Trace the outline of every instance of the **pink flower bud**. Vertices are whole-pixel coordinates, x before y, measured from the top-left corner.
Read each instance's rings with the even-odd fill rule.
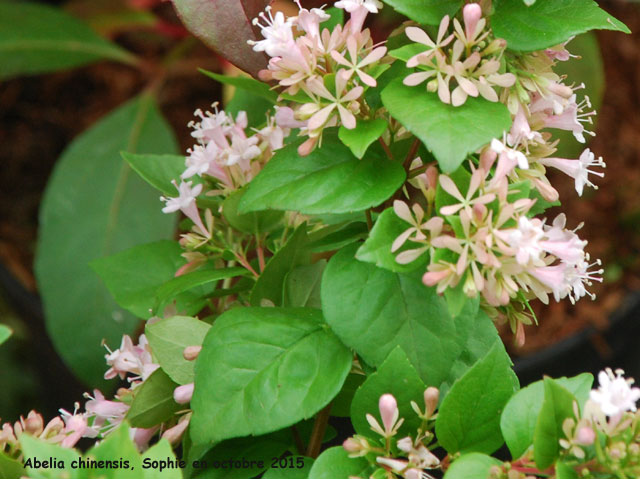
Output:
[[[477,25],[479,21],[482,16],[482,10],[479,4],[475,3],[471,3],[466,5],[463,9],[463,14],[465,26],[465,33],[468,41],[469,40],[474,37],[476,30]]]
[[[404,472],[404,478],[407,479],[422,479],[423,475],[422,474],[422,469],[413,468]]]
[[[202,349],[202,346],[187,346],[183,351],[183,355],[184,359],[188,361],[192,361],[196,359]]]
[[[522,322],[518,321],[517,329],[516,330],[515,341],[518,347],[520,347],[524,346],[525,342],[525,334],[524,325]]]
[[[43,431],[44,426],[44,422],[42,416],[33,410],[29,412],[29,413],[24,423],[25,432],[35,436],[39,436]]]
[[[425,173],[426,173],[427,179],[427,185],[429,189],[435,189],[437,188],[438,180],[438,168],[432,165],[428,167]]]
[[[481,153],[480,158],[480,167],[485,171],[490,171],[490,170],[494,163],[497,158],[497,154],[492,148],[487,148]]]
[[[132,439],[138,448],[138,449],[142,451],[148,449],[148,443],[158,430],[160,426],[155,426],[149,429],[141,428],[133,428],[129,431],[132,436]]]
[[[422,278],[422,281],[425,285],[430,287],[435,285],[448,276],[451,273],[447,270],[443,270],[441,271],[433,271],[425,273]]]
[[[186,429],[190,422],[191,413],[189,413],[181,418],[178,423],[178,424],[168,429],[162,434],[162,438],[168,440],[172,444],[177,444],[182,437]]]
[[[578,429],[576,436],[576,442],[581,445],[586,446],[593,444],[596,438],[596,434],[592,428],[588,426],[583,426]]]
[[[174,390],[173,396],[176,403],[181,404],[185,404],[191,401],[194,389],[194,383],[190,383],[188,384],[176,387]]]
[[[385,432],[389,433],[389,432],[393,430],[393,427],[398,418],[399,412],[397,406],[397,402],[395,398],[390,394],[385,394],[380,397],[379,404],[379,408]]]
[[[343,448],[348,452],[352,453],[359,452],[361,449],[361,444],[356,440],[352,437],[348,437],[343,443]]]
[[[439,392],[438,388],[432,387],[428,387],[424,392],[424,399],[426,410],[426,416],[431,417],[437,408],[439,400]]]

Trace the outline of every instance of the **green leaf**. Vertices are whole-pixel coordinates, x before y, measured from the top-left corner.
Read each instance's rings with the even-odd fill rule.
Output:
[[[325,450],[316,460],[313,465],[309,474],[309,479],[328,479],[347,478],[352,476],[361,477],[365,472],[369,472],[370,466],[366,459],[361,457],[355,458],[350,458],[342,446],[337,446]]]
[[[65,448],[57,444],[51,444],[39,439],[37,439],[28,434],[22,434],[20,437],[20,444],[24,457],[24,462],[25,468],[29,473],[29,478],[36,479],[60,479],[60,469],[65,471],[68,475],[68,479],[80,479],[80,469],[73,469],[71,466],[72,461],[79,459],[80,455],[72,448]],[[42,462],[50,459],[48,458],[53,458],[58,461],[62,461],[63,464],[61,468],[43,468],[35,467],[37,465],[36,461]],[[14,476],[10,479],[13,479],[20,476]]]
[[[172,418],[174,413],[186,407],[175,402],[173,398],[174,389],[178,386],[160,367],[150,375],[135,391],[135,397],[128,412],[126,417],[133,427],[150,428],[162,423]]]
[[[170,279],[156,289],[153,310],[160,313],[169,301],[176,299],[176,307],[178,311],[183,311],[187,314],[194,314],[200,311],[206,302],[206,298],[201,295],[202,287],[193,292],[191,290],[223,279],[246,275],[248,271],[243,268],[237,267],[214,270],[205,268],[195,271]],[[183,298],[191,298],[190,302],[184,305],[185,301]]]
[[[130,429],[126,423],[122,423],[116,430],[112,432],[102,441],[88,452],[85,457],[94,459],[97,461],[109,461],[119,463],[117,464],[128,462],[128,467],[117,468],[105,467],[97,469],[87,469],[87,477],[94,479],[131,479],[135,477],[140,477],[139,471],[142,469],[141,464],[141,459],[136,446],[130,437]]]
[[[506,106],[500,103],[493,103],[481,98],[468,98],[464,105],[456,107],[441,102],[436,93],[427,92],[423,87],[410,87],[403,84],[401,79],[396,79],[382,91],[382,100],[391,115],[422,141],[436,158],[443,172],[450,173],[456,170],[466,157],[495,138],[502,137],[503,132],[511,127],[511,117]]]
[[[189,346],[200,346],[209,329],[210,325],[195,318],[176,316],[146,325],[145,335],[153,352],[154,358],[168,376],[178,384],[184,385],[194,381],[194,361],[187,361],[183,356],[184,349]]]
[[[315,460],[302,456],[286,456],[288,457],[281,458],[280,461],[273,461],[278,467],[271,467],[264,475],[261,479],[308,479],[311,468]],[[280,463],[285,467],[279,467]]]
[[[171,197],[177,196],[177,188],[172,184],[172,180],[179,181],[180,175],[185,171],[185,157],[178,155],[167,155],[135,154],[122,152],[122,156],[132,169],[137,173],[149,184],[164,194]]]
[[[381,137],[381,136],[387,128],[387,122],[383,119],[373,119],[371,120],[359,120],[355,128],[349,130],[342,125],[339,129],[339,137],[343,144],[347,146],[358,159],[362,159],[370,145]]]
[[[322,146],[317,148],[306,157],[300,157],[297,152],[301,140],[275,152],[274,156],[250,184],[240,204],[240,211],[248,212],[266,209],[293,210],[307,214],[340,213],[363,210],[380,204],[392,195],[404,182],[405,173],[401,165],[386,158],[380,147],[372,147],[364,159],[359,160],[338,140],[335,129],[325,131]]]
[[[26,475],[26,472],[21,462],[20,462],[5,455],[4,453],[0,452],[0,479],[13,479],[21,477]]]
[[[410,227],[410,225],[397,216],[392,208],[387,208],[381,213],[369,235],[365,242],[360,247],[356,253],[356,257],[358,260],[374,264],[379,267],[387,269],[394,272],[409,272],[425,264],[427,258],[426,253],[419,259],[407,264],[401,264],[396,261],[396,256],[402,251],[409,249],[420,248],[420,244],[407,241],[403,247],[394,253],[391,252],[392,245],[396,238]]]
[[[36,74],[76,67],[102,59],[108,59],[131,64],[135,64],[135,57],[126,51],[96,34],[90,27],[59,9],[40,4],[24,2],[0,2],[0,80],[20,75]]]
[[[511,367],[511,361],[501,342],[496,342],[488,353],[455,382],[440,406],[436,422],[436,433],[440,444],[451,454],[455,452],[478,452],[490,454],[499,448],[503,442],[500,430],[500,415],[506,403],[518,388],[518,381]]]
[[[355,221],[350,223],[337,226],[332,226],[313,232],[309,235],[311,251],[317,253],[336,250],[367,237],[369,233],[366,223],[361,221]]]
[[[573,404],[576,400],[573,394],[551,378],[544,378],[544,400],[535,427],[533,446],[535,464],[539,470],[543,470],[553,464],[558,457],[560,452],[559,439],[563,438],[562,424],[566,418],[574,417]]]
[[[458,317],[450,316],[445,300],[436,293],[434,288],[427,288],[421,281],[420,274],[404,274],[394,273],[356,260],[354,256],[357,245],[350,245],[333,256],[324,272],[321,291],[323,310],[326,320],[341,340],[361,355],[365,362],[374,367],[380,366],[392,350],[400,345],[426,385],[440,387],[442,397],[453,382],[486,353],[499,338],[491,320],[484,313],[478,312],[478,301],[469,300]]]
[[[495,36],[507,40],[508,49],[522,51],[532,51],[544,49],[561,43],[573,36],[595,29],[613,30],[630,33],[629,29],[621,22],[600,8],[594,0],[565,0],[561,2],[554,0],[538,0],[535,4],[528,6],[520,2],[509,0],[496,0],[494,4],[495,10],[491,20],[492,28]]]
[[[458,11],[462,4],[462,0],[385,0],[383,1],[400,13],[421,24],[434,25],[439,25],[442,19],[446,15],[452,16]]]
[[[0,324],[0,344],[4,343],[12,334],[12,329],[7,326],[3,324]]]
[[[131,312],[140,318],[147,319],[152,316],[152,311],[156,305],[156,293],[162,285],[173,278],[175,273],[186,261],[180,256],[183,251],[177,241],[163,240],[157,242],[136,246],[107,257],[99,258],[90,263],[91,268],[98,274],[119,306]],[[205,302],[201,294],[193,293],[176,295],[179,291],[172,298],[176,296],[178,311],[185,311],[189,314],[195,314],[200,310]]]
[[[302,419],[310,417],[326,405],[339,391],[351,367],[352,354],[325,326],[320,311],[308,309],[254,308],[235,308],[218,317],[207,335],[196,363],[195,391],[191,404],[194,414],[191,424],[191,436],[196,444],[216,441],[233,437],[262,434],[294,424]]]
[[[240,89],[236,89],[231,98],[225,104],[225,112],[236,117],[239,112],[243,111],[247,113],[248,121],[248,127],[255,128],[261,128],[266,124],[267,114],[270,113],[273,117],[273,103],[260,96],[256,96],[246,90]]]
[[[321,24],[320,29],[322,31],[325,29],[332,31],[338,24],[343,25],[344,23],[344,10],[339,8],[334,7],[330,7],[325,10],[326,13],[330,15],[330,18]]]
[[[514,459],[520,458],[533,443],[536,423],[542,407],[545,392],[543,380],[531,384],[517,392],[509,401],[503,411],[500,424],[503,437]],[[584,405],[589,396],[593,381],[593,376],[587,372],[572,378],[559,378],[554,381],[565,388],[576,396],[580,405]]]
[[[193,34],[236,66],[254,76],[267,66],[267,57],[264,53],[254,51],[247,41],[253,41],[262,40],[259,30],[250,23],[269,5],[270,0],[173,0],[173,4],[183,23]]]
[[[284,213],[280,211],[270,211],[272,210],[252,212],[244,214],[240,214],[238,210],[239,205],[247,189],[242,189],[232,193],[226,197],[222,205],[222,212],[225,218],[233,228],[245,233],[254,234],[267,233],[276,229],[282,225]]]
[[[424,408],[423,395],[426,387],[401,347],[396,347],[381,365],[376,372],[369,376],[356,392],[351,405],[351,413],[352,423],[357,433],[366,436],[373,436],[366,418],[367,413],[373,414],[380,422],[378,407],[380,397],[384,394],[393,394],[397,401],[400,417],[405,419],[398,437],[403,437],[414,433],[421,425],[421,421],[411,407],[410,402],[415,401],[419,407]]]
[[[237,88],[250,92],[251,94],[264,99],[275,105],[277,101],[278,95],[276,91],[271,89],[269,85],[250,77],[242,75],[240,76],[232,76],[217,74],[203,69],[199,69],[200,72],[209,77],[221,83],[233,86]]]
[[[499,460],[487,455],[479,453],[471,453],[463,455],[457,459],[455,459],[446,472],[444,479],[487,479],[489,476],[489,472],[492,466],[499,466],[502,464]]]
[[[322,275],[327,263],[323,258],[314,264],[300,266],[290,271],[287,275],[285,279],[283,295],[283,306],[288,307],[307,307],[320,309],[321,305],[320,288]]]
[[[340,392],[332,402],[331,415],[338,417],[351,417],[351,405],[357,389],[363,384],[366,379],[366,375],[351,373],[347,377]]]
[[[251,293],[250,303],[254,306],[260,306],[263,299],[267,299],[277,306],[283,305],[283,292],[285,280],[287,276],[295,267],[310,263],[310,252],[307,245],[308,241],[306,230],[306,223],[297,228],[295,232],[267,263],[264,270],[258,279]]]
[[[170,460],[175,461],[176,459],[170,444],[166,439],[161,439],[159,442],[145,452],[142,457],[143,463],[143,479],[182,479],[182,473],[180,468],[167,467],[167,468],[161,471],[157,468],[151,467],[144,469],[144,462],[146,459],[148,464],[152,464],[155,461],[165,461]]]
[[[579,475],[576,470],[572,467],[562,462],[558,461],[555,466],[556,479],[579,479]]]
[[[88,265],[91,261],[126,249],[138,244],[172,237],[176,218],[162,213],[157,192],[131,171],[120,155],[121,150],[150,153],[177,151],[177,146],[170,128],[161,115],[151,96],[143,95],[118,108],[73,141],[58,161],[46,189],[40,212],[40,227],[36,256],[35,269],[44,306],[48,331],[57,350],[71,369],[89,385],[105,384],[100,380],[104,372],[104,355],[99,345],[103,339],[110,343],[120,342],[122,334],[132,332],[136,323],[131,315],[118,308],[108,291]]]

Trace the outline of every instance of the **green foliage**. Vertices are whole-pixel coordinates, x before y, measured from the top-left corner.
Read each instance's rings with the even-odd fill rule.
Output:
[[[379,422],[378,411],[378,403],[381,396],[386,393],[393,394],[397,401],[400,417],[405,419],[399,431],[399,438],[412,434],[420,427],[421,421],[411,407],[410,402],[415,401],[419,407],[424,408],[423,394],[426,388],[415,369],[404,352],[400,347],[396,347],[379,367],[376,372],[369,376],[356,392],[351,405],[352,424],[358,434],[377,437],[371,430],[366,418],[367,413],[373,414]]]
[[[332,402],[331,415],[338,417],[351,417],[351,406],[357,389],[363,384],[366,379],[366,376],[362,374],[350,373],[347,377],[340,392]]]
[[[543,381],[544,385],[544,400],[535,427],[533,444],[534,448],[534,459],[536,466],[539,470],[543,470],[550,466],[558,458],[560,451],[559,439],[565,437],[562,429],[562,425],[565,419],[570,417],[574,417],[573,408],[573,403],[577,400],[573,394],[551,378],[546,377]]]
[[[63,462],[64,471],[68,473],[68,479],[79,479],[85,475],[81,469],[72,469],[71,462],[80,458],[80,454],[73,449],[69,448],[65,448],[60,445],[48,443],[35,438],[27,434],[20,435],[20,444],[23,454],[25,464],[29,464],[29,460],[34,461],[43,461],[52,458]],[[25,466],[25,468],[28,472],[28,477],[32,479],[60,479],[60,470],[55,468],[48,469]],[[15,479],[15,477],[10,478]]]
[[[316,460],[313,465],[309,474],[309,479],[328,479],[345,478],[353,476],[360,477],[364,477],[365,473],[369,472],[370,467],[368,462],[363,458],[349,458],[348,453],[340,446],[326,449]]]
[[[195,318],[176,316],[146,325],[145,334],[153,353],[155,359],[162,369],[172,380],[181,385],[193,382],[194,378],[194,361],[189,361],[183,358],[183,350],[189,346],[200,346],[210,328],[210,325]]]
[[[7,326],[3,324],[0,324],[0,345],[10,338],[12,334],[12,329]]]
[[[500,429],[500,413],[509,399],[519,387],[517,378],[511,368],[511,361],[501,342],[496,342],[488,353],[468,370],[462,377],[455,382],[440,406],[436,423],[436,434],[440,443],[450,454],[456,452],[477,452],[490,454],[499,448],[503,441]]]
[[[242,189],[232,193],[226,197],[222,205],[222,212],[225,218],[231,226],[240,231],[251,234],[258,234],[271,232],[281,226],[284,215],[282,211],[274,211],[270,210],[253,212],[242,214],[239,213],[238,208],[246,189]]]
[[[358,260],[374,264],[379,267],[387,269],[394,272],[407,272],[412,271],[424,265],[427,258],[426,254],[419,259],[408,264],[401,264],[396,261],[396,257],[399,252],[412,248],[420,247],[420,244],[408,242],[398,251],[392,254],[391,249],[394,240],[411,226],[396,215],[393,208],[387,208],[381,213],[364,243],[356,252],[356,257]]]
[[[194,413],[191,424],[191,436],[196,444],[217,441],[228,438],[266,433],[294,424],[302,419],[310,417],[326,405],[339,391],[351,367],[352,357],[348,349],[328,330],[319,311],[309,309],[253,308],[235,308],[218,317],[205,339],[196,363],[195,392],[191,403]]]
[[[170,444],[166,439],[161,439],[160,441],[149,449],[143,454],[142,459],[147,459],[151,461],[164,461],[176,459]],[[172,468],[170,467],[160,471],[159,468],[150,467],[150,468],[143,469],[143,479],[182,479],[181,469],[177,468]]]
[[[126,152],[122,152],[122,156],[132,169],[142,177],[145,181],[168,197],[176,197],[178,193],[176,186],[171,182],[179,180],[180,176],[184,171],[185,167],[185,157],[178,155],[169,155],[135,154]],[[196,177],[191,179],[194,183],[198,183],[198,178]]]
[[[150,375],[135,391],[135,397],[127,414],[127,419],[133,427],[150,428],[162,423],[172,418],[175,412],[185,407],[176,403],[173,398],[174,389],[178,386],[160,367]]]
[[[434,25],[439,25],[442,18],[446,15],[452,16],[458,11],[462,4],[462,0],[385,0],[383,1],[400,13],[421,24]]]
[[[322,275],[328,261],[323,259],[313,264],[299,266],[291,270],[286,276],[284,284],[283,297],[283,301],[282,305],[285,307],[304,307],[320,309],[321,305],[320,287]]]
[[[630,33],[629,29],[621,22],[600,8],[594,0],[538,0],[535,4],[528,6],[520,2],[509,0],[494,0],[495,11],[491,19],[491,23],[495,37],[506,39],[509,49],[520,51],[531,51],[544,49],[561,43],[576,35],[595,29],[615,30]]]
[[[102,441],[91,449],[85,456],[100,461],[128,461],[128,468],[111,468],[107,467],[96,469],[88,469],[87,474],[88,478],[95,479],[130,479],[140,474],[132,473],[132,471],[141,471],[141,459],[137,447],[130,437],[130,430],[126,423],[124,423],[111,433]]]
[[[109,344],[119,342],[123,333],[131,332],[136,324],[134,318],[120,309],[87,264],[92,261],[142,243],[170,237],[173,232],[175,218],[162,213],[156,192],[135,175],[119,155],[122,150],[152,153],[173,152],[178,149],[172,133],[150,95],[143,95],[118,108],[72,142],[57,163],[44,196],[40,213],[40,226],[35,268],[46,315],[47,328],[57,350],[69,366],[89,385],[98,385],[104,370],[103,351],[98,347],[104,338]]]
[[[277,92],[271,89],[268,84],[247,76],[231,76],[219,74],[200,69],[199,71],[208,77],[213,79],[221,83],[235,87],[249,92],[254,96],[256,96],[266,100],[275,105],[277,100],[278,95]]]
[[[487,479],[491,466],[498,465],[502,462],[483,453],[473,453],[465,454],[455,460],[447,470],[444,479]]]
[[[389,84],[382,92],[382,101],[390,114],[423,142],[436,158],[440,167],[444,173],[450,173],[456,170],[468,155],[489,142],[494,138],[501,137],[503,132],[511,127],[511,118],[507,107],[500,103],[493,103],[481,98],[468,98],[464,105],[457,107],[443,103],[436,94],[428,92],[422,87],[410,87],[403,84],[400,77]]]
[[[503,437],[514,459],[520,458],[533,443],[536,425],[542,406],[545,395],[544,382],[540,380],[518,391],[509,401],[503,411],[500,424]],[[584,404],[588,398],[593,381],[593,376],[587,373],[571,378],[560,378],[555,380],[556,383],[565,388],[577,397],[579,404]]]
[[[26,473],[22,463],[16,460],[6,456],[5,454],[0,452],[0,479],[13,479],[24,476]]]
[[[161,286],[173,278],[176,271],[186,262],[180,255],[183,251],[177,242],[166,240],[155,242],[133,247],[110,256],[99,258],[90,263],[91,268],[98,274],[119,306],[131,312],[139,318],[147,319],[152,316],[152,312],[156,305],[156,294]],[[171,298],[176,298],[176,306],[179,311],[185,311],[189,314],[196,314],[206,302],[202,297],[202,293],[177,291]]]
[[[311,468],[313,464],[314,460],[310,458],[302,456],[289,456],[282,458],[282,462],[286,467],[272,467],[264,474],[263,479],[308,479]]]
[[[435,289],[424,287],[419,274],[398,274],[354,259],[356,244],[343,249],[331,258],[323,276],[321,293],[324,316],[332,329],[345,344],[352,348],[371,366],[379,367],[396,346],[401,346],[426,385],[439,387],[443,396],[454,381],[463,374],[499,340],[492,321],[478,310],[478,301],[469,300],[458,317],[450,316],[445,300],[436,294]]]
[[[347,146],[358,159],[362,159],[370,145],[381,137],[388,125],[385,119],[373,119],[371,120],[361,120],[357,122],[356,128],[352,129],[348,129],[343,126],[339,127],[339,137],[343,144]]]
[[[363,210],[378,205],[388,198],[401,186],[405,179],[405,174],[401,164],[387,159],[380,148],[372,147],[364,159],[360,160],[354,157],[350,150],[339,141],[335,129],[324,132],[322,147],[316,149],[306,157],[300,157],[297,151],[300,141],[293,143],[275,152],[274,156],[250,184],[240,203],[239,212],[257,211],[270,208],[282,210],[295,210],[305,214],[344,213]]]
[[[131,64],[135,62],[135,57],[123,49],[99,36],[90,27],[59,9],[35,3],[23,2],[0,2],[0,80],[21,75],[37,74],[80,66],[101,59],[108,59]]]

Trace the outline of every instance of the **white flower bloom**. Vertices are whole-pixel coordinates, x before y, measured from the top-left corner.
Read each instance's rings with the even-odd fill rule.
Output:
[[[524,265],[531,263],[536,264],[540,263],[540,259],[543,249],[541,242],[544,236],[544,232],[542,228],[542,222],[538,219],[529,219],[525,216],[521,216],[518,220],[518,228],[509,231],[506,239],[510,247],[516,252],[515,256],[518,263]]]
[[[351,13],[355,11],[361,7],[363,7],[370,13],[377,13],[383,6],[382,2],[378,0],[340,0],[333,5],[337,8],[343,9],[348,12]]]
[[[537,161],[543,165],[553,167],[574,178],[576,191],[581,197],[585,185],[597,189],[597,185],[591,182],[589,178],[589,173],[600,177],[604,177],[604,172],[595,171],[589,168],[595,166],[604,168],[607,167],[601,157],[595,158],[594,153],[587,147],[577,160],[566,159],[562,158],[544,158]]]
[[[182,180],[196,175],[201,176],[208,171],[212,162],[215,162],[216,158],[220,152],[220,149],[214,141],[210,141],[206,147],[199,145],[195,145],[193,149],[186,150],[190,155],[186,157],[185,164],[187,168],[181,175]]]
[[[599,405],[603,413],[608,416],[615,416],[623,413],[627,411],[636,411],[636,403],[640,398],[640,388],[632,387],[633,379],[626,379],[623,377],[624,371],[618,369],[615,376],[610,368],[608,368],[598,374],[599,388],[590,392],[590,399]]]
[[[259,18],[253,19],[253,24],[259,26],[264,40],[256,41],[249,41],[248,43],[253,46],[253,51],[265,52],[272,57],[279,57],[286,56],[295,45],[294,37],[292,28],[293,24],[291,19],[285,19],[283,12],[277,12],[274,17],[271,12],[271,7],[265,8],[266,14],[264,12],[260,13]],[[261,19],[265,24],[259,23]]]
[[[171,182],[175,185],[179,192],[179,196],[176,198],[168,197],[161,197],[161,200],[165,202],[166,206],[162,210],[163,213],[172,213],[181,210],[187,209],[191,204],[195,202],[196,197],[201,193],[203,186],[199,184],[192,188],[191,186],[192,182],[190,181],[182,181],[179,187],[175,181]]]

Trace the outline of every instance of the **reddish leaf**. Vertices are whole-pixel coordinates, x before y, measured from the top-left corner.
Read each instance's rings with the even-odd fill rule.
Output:
[[[173,0],[174,6],[186,27],[206,44],[239,68],[254,76],[267,65],[267,58],[263,53],[255,52],[246,41],[261,39],[259,32],[250,22],[272,1],[268,0]]]

